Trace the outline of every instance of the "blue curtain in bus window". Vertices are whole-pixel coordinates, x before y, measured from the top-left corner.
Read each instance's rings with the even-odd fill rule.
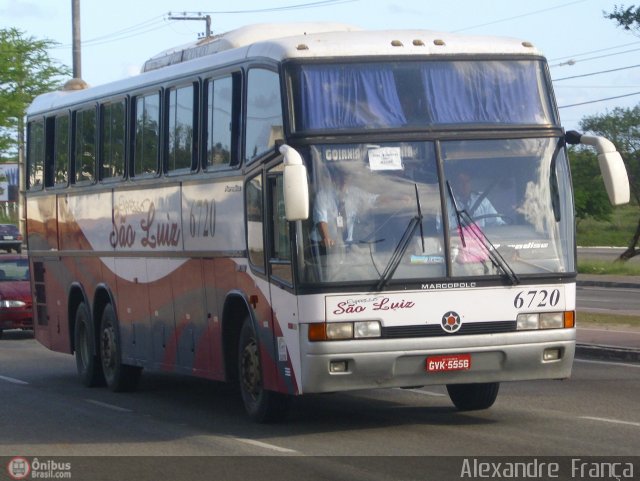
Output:
[[[546,100],[544,85],[538,62],[526,61],[494,62],[481,61],[458,62],[427,62],[423,67],[421,73],[429,110],[428,114],[434,123],[488,123],[533,124],[550,123],[550,109]]]
[[[324,66],[306,66],[300,71],[301,111],[302,118],[299,127],[306,130],[323,129],[374,128],[400,126],[406,123],[396,89],[395,81],[391,70],[382,68],[378,65],[374,66],[341,66],[331,67]]]

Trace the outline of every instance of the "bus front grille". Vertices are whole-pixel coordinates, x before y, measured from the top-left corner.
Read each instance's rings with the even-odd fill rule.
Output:
[[[403,338],[430,337],[463,335],[486,334],[513,332],[517,330],[517,321],[494,321],[492,322],[477,322],[463,323],[458,331],[453,333],[445,332],[440,324],[405,326],[395,326],[391,327],[387,326],[382,328],[382,338]]]

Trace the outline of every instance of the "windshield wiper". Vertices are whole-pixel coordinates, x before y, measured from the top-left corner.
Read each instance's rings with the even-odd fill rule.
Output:
[[[425,243],[422,222],[423,217],[418,192],[417,184],[414,183],[417,209],[417,215],[412,217],[393,253],[385,269],[381,275],[378,283],[376,286],[376,290],[382,290],[384,287],[396,271],[403,257],[418,226],[420,227],[421,238],[422,240],[422,249],[424,253]]]
[[[465,228],[474,237],[477,244],[481,245],[483,250],[488,256],[494,266],[503,271],[513,286],[520,283],[518,276],[501,254],[498,251],[483,231],[473,220],[470,215],[465,209],[461,210],[459,209],[449,181],[447,179],[446,184],[456,215],[458,223],[462,246],[466,248],[464,233]]]
[[[554,151],[550,164],[550,188],[552,208],[554,213],[554,217],[557,223],[561,220],[559,187],[556,170],[558,156],[562,151],[565,145],[565,141],[562,137],[558,142]]]

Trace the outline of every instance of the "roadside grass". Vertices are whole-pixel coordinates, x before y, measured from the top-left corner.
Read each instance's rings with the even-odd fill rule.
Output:
[[[616,261],[611,262],[598,260],[582,260],[578,259],[578,272],[582,274],[613,275],[636,276],[640,276],[640,263],[635,263]]]
[[[600,221],[589,218],[579,221],[576,226],[577,242],[579,246],[589,247],[598,246],[605,246],[626,247],[632,238],[638,224],[640,217],[640,210],[638,206],[631,204],[614,208],[611,217],[610,221]]]
[[[576,315],[576,323],[577,327],[592,324],[607,327],[623,327],[640,328],[640,316],[618,315],[578,311]]]
[[[640,209],[636,204],[614,207],[610,221],[599,221],[591,218],[583,219],[576,224],[576,233],[577,245],[583,247],[607,246],[616,247],[627,247],[635,232],[640,218]],[[640,276],[640,264],[635,262],[612,262],[593,260],[584,260],[578,259],[578,273],[586,274]]]

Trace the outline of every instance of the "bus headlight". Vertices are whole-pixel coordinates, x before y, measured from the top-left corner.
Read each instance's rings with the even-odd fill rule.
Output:
[[[340,322],[332,323],[313,323],[308,325],[308,338],[311,342],[357,339],[377,338],[381,337],[381,326],[379,321],[371,321]]]
[[[375,338],[381,336],[381,327],[379,321],[358,321],[354,323],[354,338]]]
[[[353,323],[328,323],[326,326],[326,336],[327,340],[336,340],[349,339],[353,338]]]
[[[575,315],[574,311],[566,311],[564,312],[527,313],[518,314],[517,319],[517,330],[557,329],[562,328],[573,328],[575,324]]]

